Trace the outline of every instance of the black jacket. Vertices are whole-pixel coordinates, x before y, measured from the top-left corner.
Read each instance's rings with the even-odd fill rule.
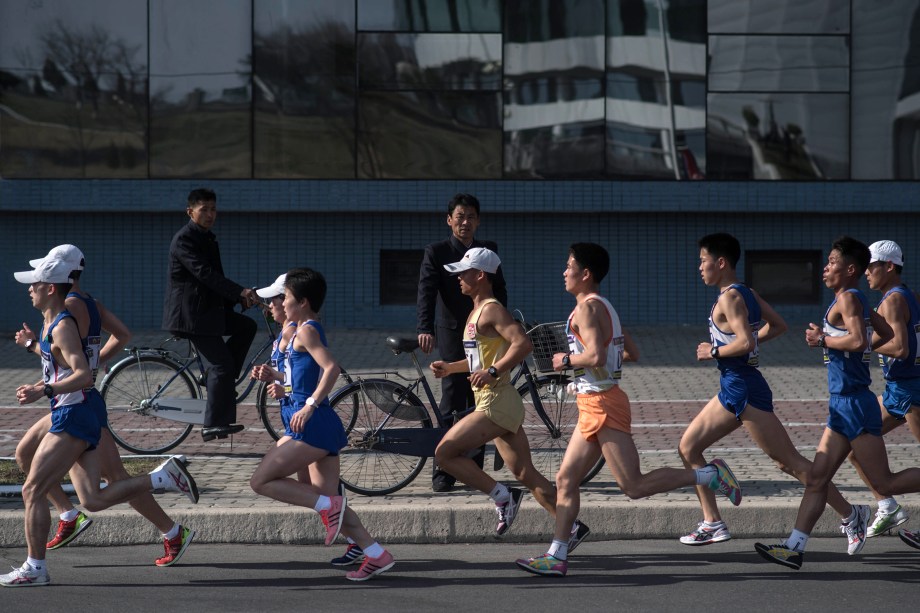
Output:
[[[170,245],[167,286],[164,302],[162,328],[171,332],[208,336],[220,336],[224,334],[226,315],[241,300],[242,286],[226,278],[223,273],[218,243],[215,234],[190,221],[175,234]]]
[[[461,293],[457,277],[444,269],[443,265],[458,262],[469,249],[452,235],[446,240],[431,244],[426,247],[420,270],[417,300],[417,333],[435,334],[435,326],[453,329],[463,326],[472,311],[472,299]],[[507,289],[501,266],[499,266],[493,286],[493,294],[503,305],[507,306]],[[474,240],[470,247],[485,247],[497,253],[496,242]],[[434,311],[437,303],[437,319]]]

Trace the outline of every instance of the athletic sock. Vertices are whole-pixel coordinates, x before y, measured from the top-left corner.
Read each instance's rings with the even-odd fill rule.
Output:
[[[174,523],[173,527],[166,533],[163,534],[164,539],[172,539],[178,536],[181,527],[178,523]]]
[[[694,470],[696,477],[696,485],[708,485],[718,473],[718,469],[712,465],[707,465],[705,466]]]
[[[554,539],[551,544],[547,552],[551,556],[563,561],[567,559],[568,543],[566,542]]]
[[[24,566],[28,565],[33,570],[40,573],[45,573],[46,569],[45,560],[39,560],[29,557],[28,556]]]
[[[346,542],[350,545],[357,545],[356,541],[355,541],[350,537],[346,537]]]
[[[66,511],[60,514],[60,519],[67,522],[74,521],[79,515],[79,510],[73,508],[68,511]]]
[[[506,486],[502,483],[498,483],[489,494],[490,498],[494,501],[496,505],[501,505],[507,503],[510,499],[510,492]]]
[[[878,507],[879,511],[888,514],[893,513],[897,509],[898,505],[897,501],[894,497],[889,497],[879,502]]]
[[[320,495],[317,500],[314,507],[314,511],[321,512],[327,510],[331,508],[331,501],[329,496]]]
[[[793,529],[792,533],[785,543],[785,546],[790,549],[800,552],[804,551],[810,536],[803,532]]]
[[[713,522],[703,521],[703,527],[711,529],[716,529],[724,526],[723,520],[719,520],[717,521]]]
[[[367,558],[378,558],[383,554],[385,550],[379,543],[375,541],[369,546],[365,549],[363,549],[364,553]]]

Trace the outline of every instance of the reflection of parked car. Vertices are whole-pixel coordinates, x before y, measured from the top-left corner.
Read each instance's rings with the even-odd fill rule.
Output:
[[[694,155],[690,148],[685,146],[679,146],[677,150],[680,163],[680,174],[682,179],[687,180],[702,180],[706,178],[702,171],[701,171]]]

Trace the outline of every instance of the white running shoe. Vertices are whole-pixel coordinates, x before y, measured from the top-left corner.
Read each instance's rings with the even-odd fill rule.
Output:
[[[867,529],[867,537],[871,538],[885,533],[903,524],[909,520],[909,515],[900,504],[896,509],[890,513],[884,513],[881,509],[877,510],[874,521]]]
[[[46,586],[50,584],[50,574],[46,571],[42,572],[36,571],[25,562],[22,567],[18,568],[7,574],[0,576],[0,584],[4,587],[18,587],[41,586]]]
[[[868,505],[853,505],[856,512],[856,517],[848,523],[841,523],[840,531],[846,535],[848,539],[848,555],[854,555],[859,553],[865,544],[868,521],[870,514],[870,510]]]
[[[154,493],[161,493],[165,491],[184,493],[193,503],[197,503],[199,499],[199,492],[195,480],[187,470],[183,462],[178,461],[176,457],[171,457],[149,474],[154,477]]]
[[[680,537],[680,542],[686,545],[695,546],[707,545],[730,540],[731,536],[724,522],[719,522],[718,526],[710,527],[706,526],[704,522],[700,522],[695,530],[685,536]]]

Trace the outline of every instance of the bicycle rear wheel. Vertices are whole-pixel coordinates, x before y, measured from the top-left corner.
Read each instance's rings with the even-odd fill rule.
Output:
[[[131,452],[141,454],[161,454],[175,447],[185,439],[192,430],[192,425],[155,416],[149,413],[148,400],[159,391],[159,397],[184,398],[200,398],[199,389],[187,371],[181,371],[181,367],[173,361],[155,355],[130,357],[116,364],[102,382],[101,394],[106,403],[108,414],[109,429],[117,444]]]
[[[526,382],[518,386],[518,391],[525,405],[525,420],[524,425],[530,445],[533,464],[544,476],[553,481],[560,467],[566,448],[578,423],[578,410],[574,394],[568,393],[566,388],[571,379],[561,373],[534,378],[540,406],[536,406],[531,395],[530,385]],[[582,480],[583,485],[595,477],[605,463],[602,456]],[[542,410],[552,427],[548,428],[539,415]]]
[[[343,423],[353,425],[348,431],[348,445],[340,451],[340,477],[345,487],[351,491],[368,496],[385,495],[399,490],[414,480],[425,465],[427,458],[405,455],[372,449],[372,445],[380,433],[388,429],[419,428],[432,428],[432,422],[420,399],[404,387],[392,381],[380,379],[373,379],[355,382],[339,390],[331,399],[332,408],[341,415],[350,414],[349,419],[343,418]]]

